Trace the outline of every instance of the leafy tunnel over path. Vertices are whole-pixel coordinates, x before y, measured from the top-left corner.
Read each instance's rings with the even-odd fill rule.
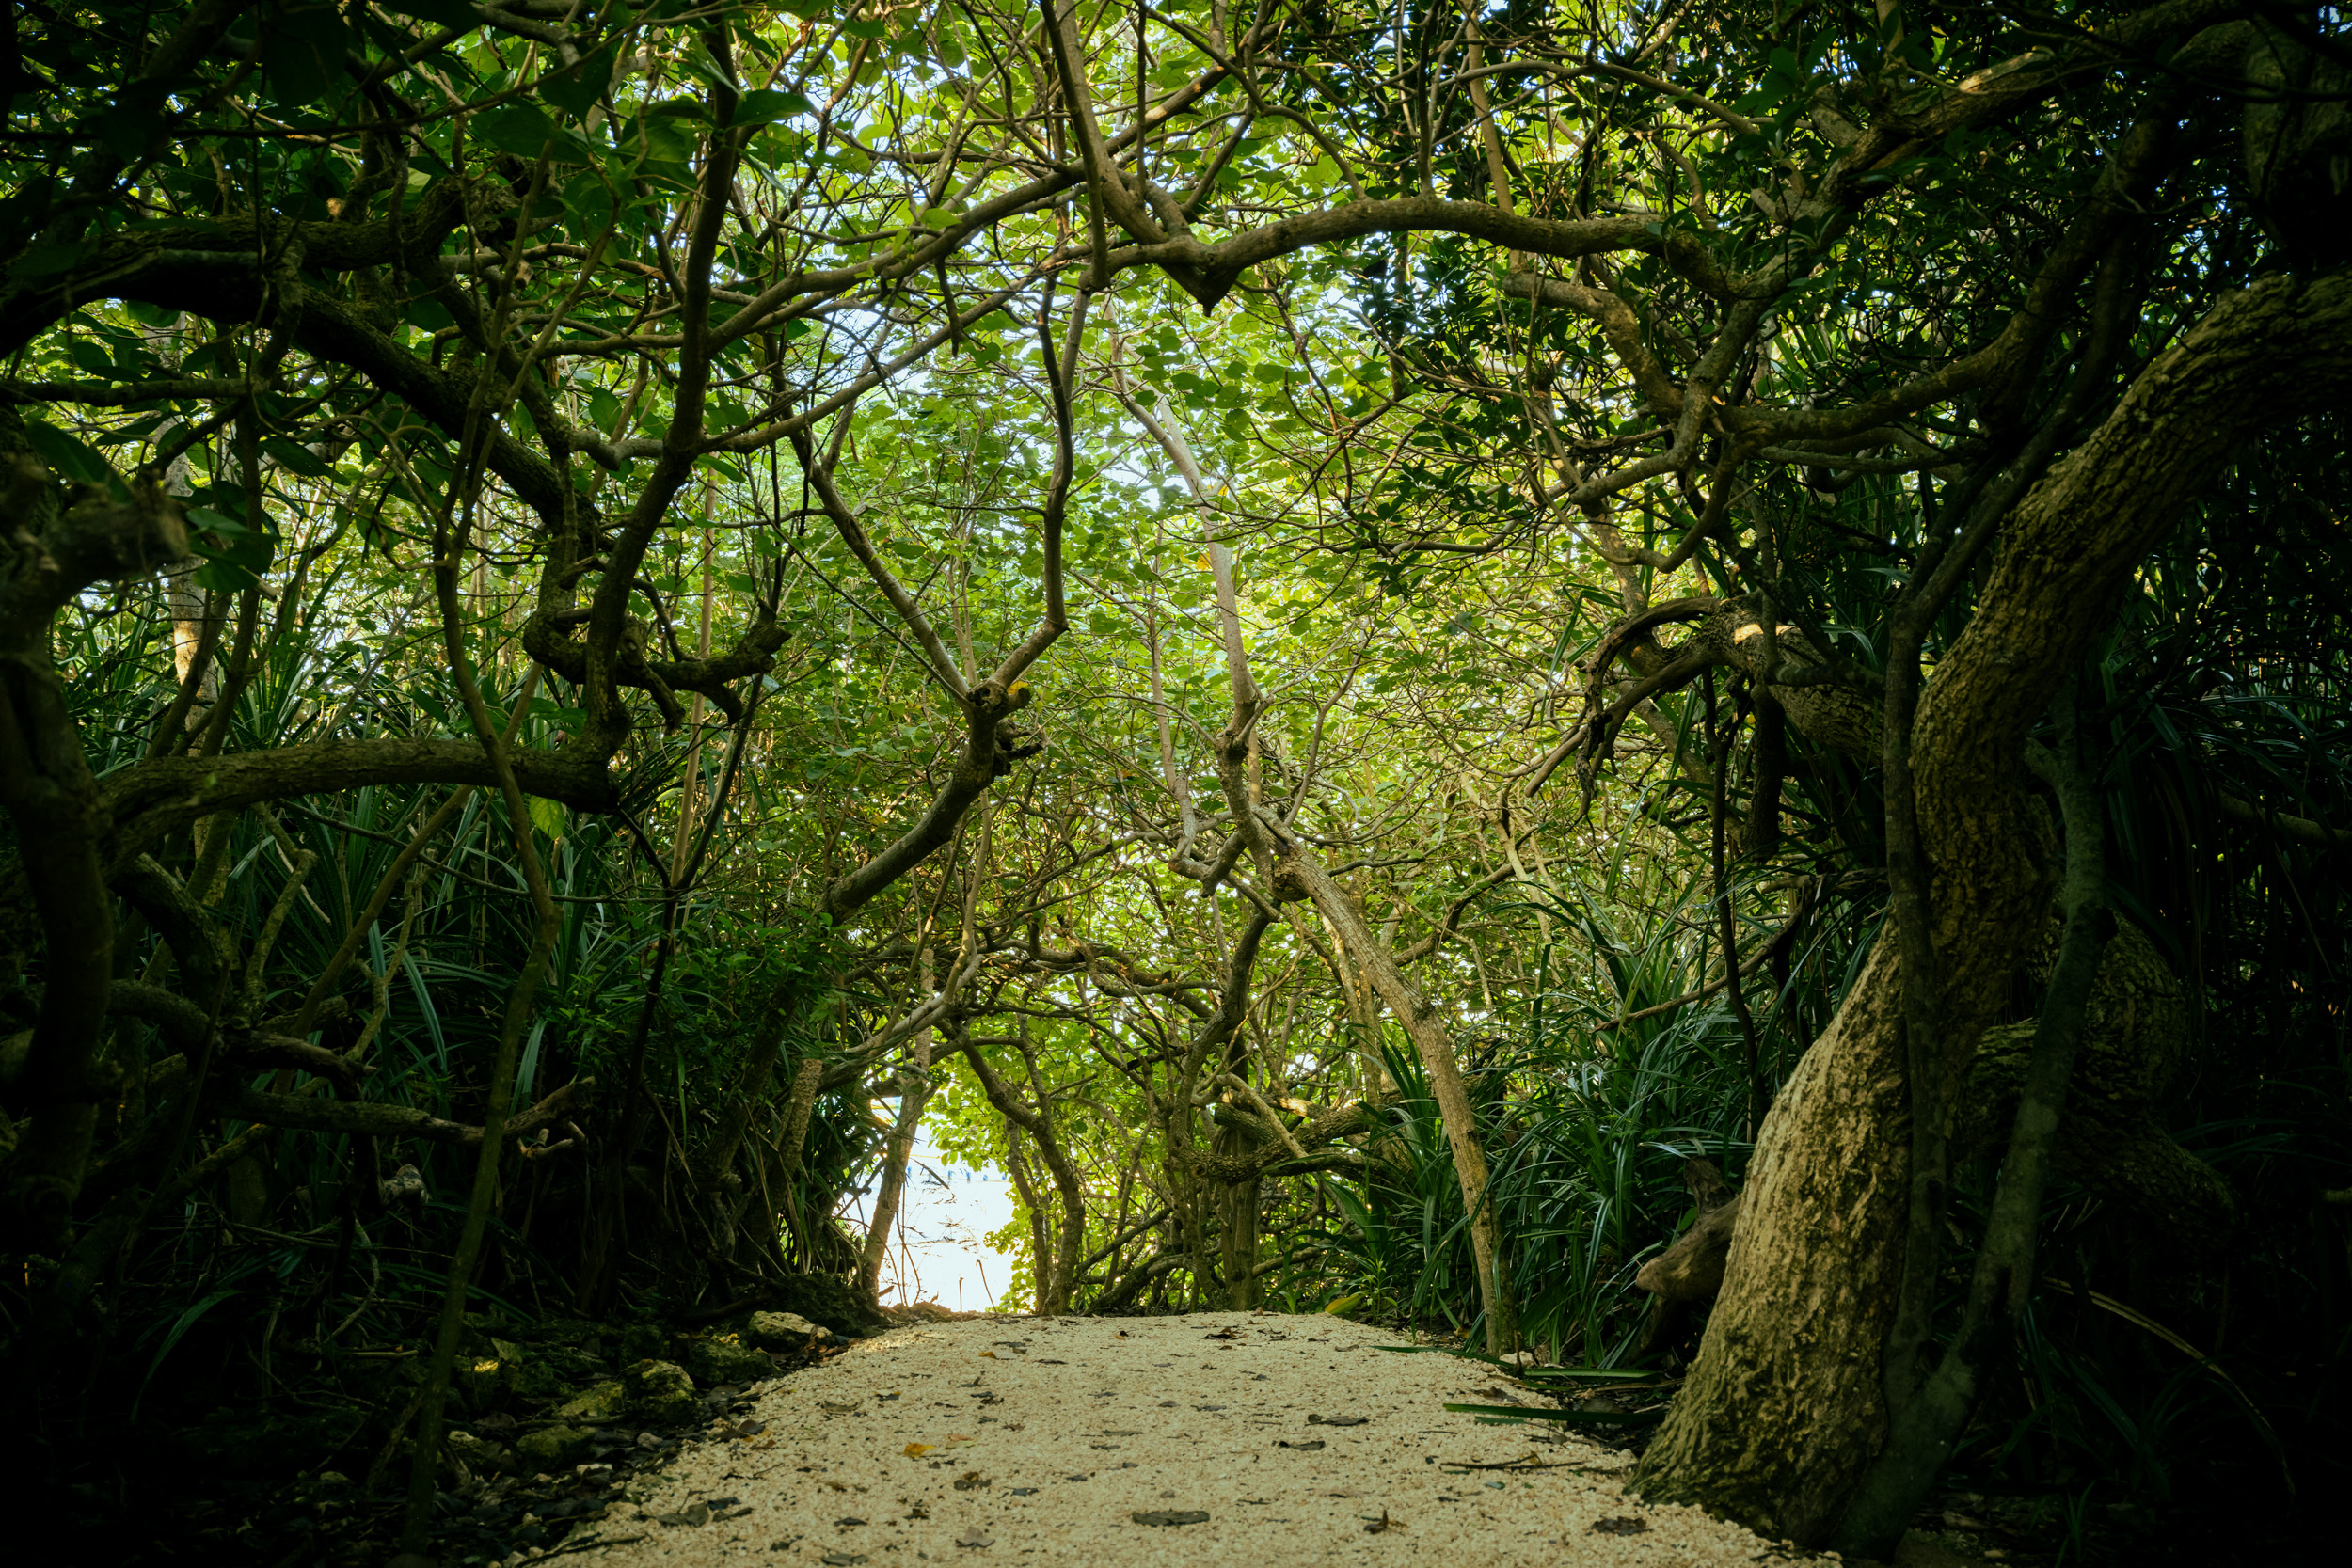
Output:
[[[877,1324],[919,1145],[1004,1170],[1018,1196],[1008,1295],[1047,1313],[1336,1308],[1531,1362],[1657,1376],[1675,1396],[1633,1484],[1798,1544],[1885,1559],[1949,1497],[2028,1494],[2018,1536],[2057,1553],[2216,1552],[2208,1500],[2259,1487],[2286,1543],[2344,1456],[2326,1417],[2345,1338],[2345,513],[2352,55],[2335,10],[2265,0],[1930,10],[1906,4],[1074,5],[206,0],[15,11],[0,56],[0,1237],[11,1443],[89,1506],[171,1469],[221,1412],[336,1413],[312,1469],[359,1474],[348,1541],[424,1551],[485,1482],[453,1459],[491,1416],[550,1429],[572,1398],[489,1347],[526,1320],[592,1323],[670,1354],[759,1309]],[[1648,1310],[1677,1234],[1708,1246],[1688,1331]]]

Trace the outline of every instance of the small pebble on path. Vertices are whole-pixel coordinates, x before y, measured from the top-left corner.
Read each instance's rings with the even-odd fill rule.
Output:
[[[1386,1354],[1399,1335],[1327,1316],[1223,1313],[1125,1320],[995,1318],[900,1327],[781,1381],[758,1401],[759,1435],[698,1445],[631,1489],[637,1496],[565,1544],[582,1562],[621,1567],[945,1562],[1196,1568],[1264,1560],[1294,1568],[1460,1562],[1501,1568],[1593,1564],[1745,1568],[1774,1551],[1756,1536],[1686,1507],[1647,1507],[1623,1490],[1629,1456],[1579,1439],[1559,1423],[1484,1424],[1446,1402],[1495,1403],[1495,1368],[1454,1355]],[[1183,1354],[1206,1337],[1224,1354],[1203,1366]]]

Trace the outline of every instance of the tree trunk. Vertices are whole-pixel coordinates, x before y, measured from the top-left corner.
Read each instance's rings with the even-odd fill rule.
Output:
[[[1068,1311],[1083,1252],[1085,1204],[1083,1186],[1056,1132],[1042,1082],[1025,1037],[1023,1048],[1040,1105],[1034,1110],[1021,1102],[1017,1093],[969,1041],[958,1042],[990,1102],[1007,1118],[1009,1166],[1031,1216],[1039,1314],[1052,1315]],[[1053,1243],[1039,1184],[1021,1165],[1017,1146],[1018,1133],[1025,1132],[1034,1142],[1058,1196],[1062,1212],[1058,1244]]]
[[[1745,1183],[1723,1287],[1694,1370],[1641,1465],[1643,1496],[1653,1500],[1701,1502],[1772,1539],[1816,1540],[1833,1526],[1885,1431],[1880,1354],[1895,1300],[1907,1160],[1899,978],[1893,942],[1880,942],[1844,1008],[1800,1063],[1769,1110]]]
[[[933,1031],[925,1027],[910,1042],[907,1061],[898,1073],[901,1099],[898,1115],[887,1141],[868,1231],[861,1251],[859,1284],[863,1295],[879,1308],[879,1280],[897,1221],[917,1129],[931,1087],[929,1070]],[[918,956],[917,977],[918,993],[927,994],[933,989],[930,950],[926,946]]]
[[[803,1058],[797,1071],[789,1096],[779,1163],[782,1173],[782,1199],[786,1220],[803,1268],[813,1268],[816,1215],[805,1211],[802,1201],[803,1157],[807,1132],[823,1077],[823,1061],[812,1055]]]
[[[1258,1306],[1258,1288],[1254,1271],[1259,1241],[1259,1180],[1254,1180],[1223,1185],[1219,1195],[1223,1210],[1222,1271],[1227,1284],[1229,1307],[1235,1311],[1251,1310]],[[1218,1143],[1223,1146],[1229,1136],[1238,1135],[1221,1134]]]
[[[930,1031],[920,1033],[899,1075],[901,1105],[886,1144],[868,1229],[861,1248],[858,1287],[868,1301],[879,1307],[880,1277],[898,1219],[918,1124],[930,1092],[929,1075]]]
[[[1070,1311],[1083,1249],[1086,1212],[1083,1188],[1073,1165],[1056,1139],[1050,1136],[1039,1140],[1059,1197],[1062,1211],[1058,1254],[1055,1260],[1051,1307],[1041,1307],[1059,1314]]]
[[[137,581],[154,562],[183,555],[187,546],[179,507],[151,484],[142,483],[129,505],[58,507],[56,484],[30,451],[22,419],[11,409],[0,420],[0,531],[13,542],[14,561],[0,586],[0,806],[13,826],[18,852],[42,924],[43,982],[20,1088],[24,1116],[13,1161],[0,1194],[0,1232],[10,1243],[62,1256],[98,1126],[102,1087],[98,1059],[113,977],[114,903],[106,885],[102,847],[110,825],[52,655],[54,617],[75,595],[98,581]]]
[[[2043,931],[2049,886],[2021,788],[2026,733],[2106,626],[2137,563],[2249,436],[2287,413],[2338,402],[2352,384],[2352,277],[2333,276],[2310,283],[2280,277],[2230,297],[2142,372],[2107,420],[2016,505],[1974,618],[1937,667],[1912,730],[1917,816],[1931,887],[1930,935],[1940,964],[1941,1041],[1958,1070]],[[1902,980],[1890,939],[1873,954],[1830,1028],[1800,1064],[1763,1126],[1722,1292],[1692,1370],[1636,1477],[1645,1497],[1698,1502],[1770,1536],[1818,1546],[1836,1526],[1887,1428],[1881,1364],[1899,1282],[1909,1167]]]
[[[1518,1349],[1518,1336],[1514,1295],[1475,1118],[1451,1038],[1433,1008],[1403,975],[1388,944],[1367,928],[1342,890],[1305,844],[1294,839],[1283,846],[1276,882],[1293,881],[1307,894],[1337,932],[1349,956],[1411,1037],[1426,1072],[1444,1124],[1465,1204],[1485,1317],[1486,1354],[1499,1355]]]

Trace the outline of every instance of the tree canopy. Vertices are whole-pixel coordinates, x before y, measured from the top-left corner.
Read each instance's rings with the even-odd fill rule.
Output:
[[[345,1367],[363,1339],[429,1339],[408,1531],[421,1543],[451,1375],[484,1298],[592,1317],[877,1299],[917,1135],[1011,1175],[1020,1299],[1042,1311],[1338,1305],[1462,1331],[1489,1355],[1683,1372],[1639,1484],[1804,1544],[1885,1557],[1951,1454],[1979,1474],[2123,1464],[2045,1410],[2117,1408],[2079,1345],[2128,1320],[2217,1348],[2232,1314],[2339,1357],[2344,1256],[2292,1241],[2344,1161],[2345,418],[2352,370],[2352,56],[2336,9],[2260,0],[1937,7],[1714,0],[1468,7],[712,0],[21,6],[2,55],[0,801],[9,819],[0,1137],[8,1336],[36,1413],[80,1397],[60,1369],[174,1320]],[[2017,1354],[2042,1392],[2016,1412],[1991,1374]]]

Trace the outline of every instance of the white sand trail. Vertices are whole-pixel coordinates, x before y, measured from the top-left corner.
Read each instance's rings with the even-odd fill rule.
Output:
[[[1481,1363],[1447,1355],[1386,1354],[1398,1336],[1327,1316],[1224,1313],[1152,1319],[988,1319],[900,1328],[771,1386],[758,1402],[759,1437],[693,1448],[592,1529],[612,1544],[581,1554],[597,1565],[765,1563],[910,1568],[916,1562],[1023,1565],[1432,1564],[1745,1565],[1782,1558],[1766,1541],[1691,1509],[1644,1506],[1622,1490],[1627,1457],[1565,1435],[1556,1423],[1481,1424],[1445,1402],[1534,1402]],[[1203,1521],[1161,1525],[1136,1522],[1136,1513],[1206,1513]],[[1448,1465],[1525,1460],[1547,1468],[1460,1471]]]

